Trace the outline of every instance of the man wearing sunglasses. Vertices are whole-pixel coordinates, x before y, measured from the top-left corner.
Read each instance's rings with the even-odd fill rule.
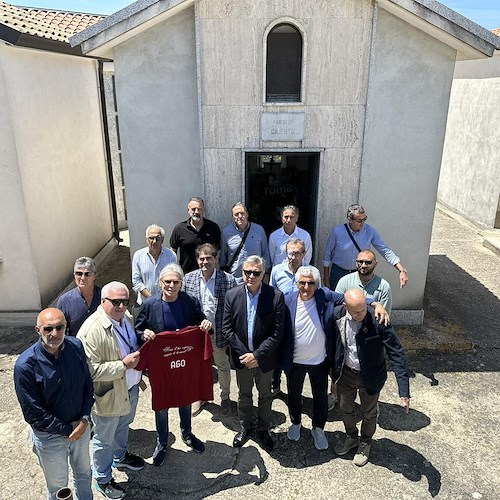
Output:
[[[408,275],[400,259],[384,242],[375,228],[366,223],[367,217],[365,210],[361,205],[355,204],[348,207],[347,212],[347,223],[339,225],[333,228],[328,238],[323,258],[323,284],[333,290],[341,277],[356,271],[356,256],[363,249],[369,249],[372,245],[384,257],[389,264],[395,267],[399,274],[399,281],[401,288],[407,285]]]
[[[273,371],[278,363],[278,347],[283,334],[284,315],[285,311],[283,293],[264,283],[265,261],[261,256],[253,255],[244,260],[242,267],[243,284],[230,289],[226,294],[222,329],[224,337],[229,345],[231,364],[235,368],[239,391],[238,412],[241,428],[233,440],[233,447],[242,447],[255,430],[265,450],[270,452],[275,446],[269,431],[272,401],[271,386]],[[258,391],[258,415],[257,428],[254,427],[252,390],[255,384]]]
[[[93,472],[97,490],[108,498],[119,499],[125,496],[125,490],[113,480],[112,467],[134,470],[142,470],[145,460],[127,451],[129,428],[135,416],[142,373],[134,369],[140,361],[136,334],[127,307],[129,303],[129,290],[125,284],[118,282],[110,282],[102,288],[101,303],[96,312],[87,319],[80,329],[77,337],[82,341],[88,360],[91,376],[94,383],[95,403],[92,412],[92,419],[95,424],[93,440]]]
[[[92,383],[85,355],[80,340],[70,337],[65,337],[66,321],[63,312],[53,307],[42,311],[38,316],[35,329],[39,336],[39,340],[20,355],[14,367],[15,390],[26,422],[32,427],[32,439],[33,451],[37,456],[45,477],[49,499],[56,499],[57,490],[68,486],[68,459],[71,464],[75,495],[81,500],[89,500],[93,498],[91,484],[91,473],[89,451],[90,429],[90,412],[94,401]]]
[[[374,273],[377,263],[375,254],[369,250],[363,250],[358,255],[356,259],[356,265],[357,271],[349,274],[341,278],[337,284],[335,291],[343,294],[350,289],[360,289],[364,292],[365,296],[370,297],[377,302],[381,303],[390,315],[392,307],[392,293],[389,283],[384,279]]]
[[[68,330],[66,335],[76,336],[81,326],[88,317],[96,311],[100,303],[101,293],[101,288],[95,285],[96,275],[96,264],[94,260],[88,257],[80,257],[75,261],[73,274],[75,279],[76,287],[60,296],[57,303],[57,308],[61,310],[65,316]]]
[[[177,258],[174,252],[170,249],[163,246],[165,234],[165,229],[155,224],[151,224],[146,230],[146,237],[147,247],[137,250],[134,254],[132,261],[132,286],[137,295],[136,301],[139,306],[145,299],[160,291],[159,280],[160,271],[168,264],[177,262]]]
[[[298,289],[285,297],[287,311],[283,344],[282,365],[287,375],[288,403],[291,422],[287,436],[292,441],[298,441],[301,437],[302,391],[306,375],[309,375],[313,398],[312,435],[315,447],[319,450],[327,450],[328,442],[323,429],[327,420],[328,406],[327,390],[329,370],[334,357],[333,315],[335,306],[343,305],[344,294],[333,292],[327,288],[320,288],[320,271],[312,266],[301,266],[295,274]],[[372,298],[365,301],[375,307],[375,315],[381,323],[389,321],[387,314],[380,304],[375,304]]]

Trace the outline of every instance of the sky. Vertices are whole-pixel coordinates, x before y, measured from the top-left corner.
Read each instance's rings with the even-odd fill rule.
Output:
[[[132,3],[132,0],[24,0],[26,4],[21,3],[23,0],[9,0],[9,3],[16,5],[25,5],[33,7],[41,7],[49,9],[62,10],[102,14],[111,14]],[[442,3],[484,27],[491,30],[500,27],[500,0],[441,0]]]

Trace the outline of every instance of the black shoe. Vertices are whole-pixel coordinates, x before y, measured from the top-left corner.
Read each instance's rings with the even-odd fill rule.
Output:
[[[244,429],[242,430],[236,434],[233,440],[233,447],[239,448],[243,446],[248,440],[254,431],[251,429]]]
[[[204,443],[191,433],[189,433],[185,436],[181,436],[184,443],[188,446],[194,451],[198,453],[201,453],[205,451],[205,447]]]
[[[145,463],[142,458],[127,451],[124,458],[121,461],[113,460],[112,466],[116,468],[127,468],[131,470],[137,471],[143,468]]]
[[[119,500],[125,497],[126,493],[124,489],[116,483],[113,478],[111,481],[107,483],[101,484],[96,482],[96,490],[102,494],[107,498],[117,500]]]
[[[274,441],[271,436],[270,432],[268,430],[264,431],[258,431],[257,434],[258,438],[260,441],[264,450],[270,452],[274,449],[275,444]]]

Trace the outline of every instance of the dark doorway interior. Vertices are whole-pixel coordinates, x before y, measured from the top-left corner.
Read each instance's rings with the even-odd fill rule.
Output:
[[[298,206],[300,211],[299,226],[307,230],[311,235],[313,242],[314,237],[318,185],[319,163],[319,153],[293,153],[273,152],[272,154],[246,153],[246,184],[247,188],[246,199],[248,209],[252,220],[262,225],[268,235],[280,226],[280,209],[284,206],[290,204]]]

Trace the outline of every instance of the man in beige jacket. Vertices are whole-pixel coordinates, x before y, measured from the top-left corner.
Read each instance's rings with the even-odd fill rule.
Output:
[[[96,489],[107,498],[122,499],[126,494],[123,488],[115,482],[112,476],[112,466],[134,470],[141,470],[145,464],[143,459],[127,451],[129,426],[134,419],[137,405],[141,372],[134,369],[138,365],[139,355],[136,334],[127,307],[129,303],[129,291],[125,284],[118,282],[110,282],[102,288],[100,306],[82,325],[77,336],[81,341],[88,359],[89,367],[94,386],[95,402],[92,412],[92,419],[95,425],[93,440],[93,474],[96,481]]]

